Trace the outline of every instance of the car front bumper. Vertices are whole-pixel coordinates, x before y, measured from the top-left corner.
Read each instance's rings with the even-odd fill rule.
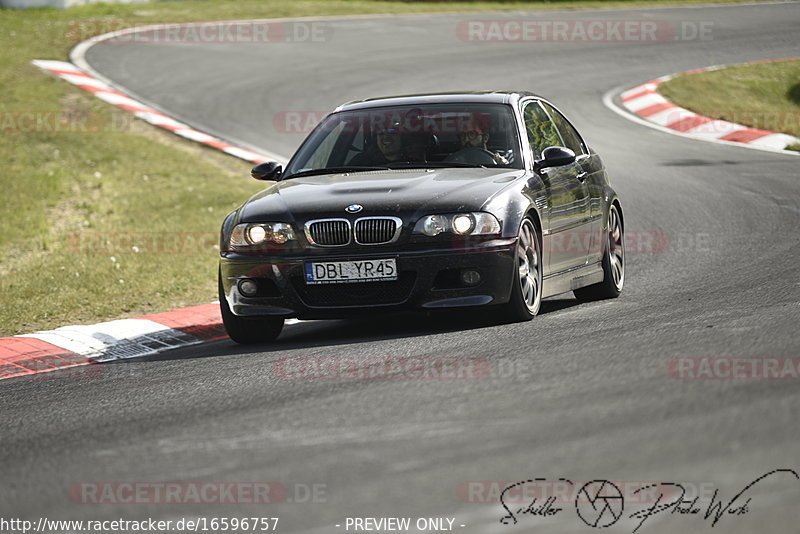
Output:
[[[275,316],[319,319],[366,315],[382,311],[386,312],[419,309],[434,309],[501,304],[508,301],[515,273],[514,264],[516,238],[487,241],[475,247],[461,249],[366,252],[362,250],[343,251],[334,255],[283,257],[276,256],[254,257],[227,253],[221,258],[220,267],[222,289],[231,311],[237,316]],[[398,271],[397,281],[375,281],[344,284],[307,285],[304,276],[304,264],[309,261],[345,261],[395,258]],[[238,283],[245,278],[255,280],[260,291],[253,297],[246,297],[239,292]],[[460,281],[460,273],[465,270],[478,271],[481,281],[471,287]]]

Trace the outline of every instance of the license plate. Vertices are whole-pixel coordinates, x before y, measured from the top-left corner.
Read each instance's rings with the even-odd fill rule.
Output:
[[[396,259],[375,259],[371,260],[331,262],[305,262],[305,278],[307,284],[353,283],[375,281],[388,281],[397,280]]]

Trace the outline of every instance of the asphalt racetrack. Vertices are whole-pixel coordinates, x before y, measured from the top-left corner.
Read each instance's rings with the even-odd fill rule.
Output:
[[[603,96],[666,74],[705,66],[797,56],[800,49],[800,4],[784,4],[597,11],[354,18],[323,21],[324,40],[269,44],[99,43],[85,57],[93,69],[136,95],[196,127],[232,141],[288,157],[303,135],[280,122],[287,112],[324,112],[343,102],[373,96],[459,89],[518,89],[536,91],[561,107],[604,160],[623,205],[629,242],[625,291],[618,300],[580,305],[569,295],[545,301],[539,316],[528,324],[498,324],[484,313],[289,324],[275,345],[244,349],[227,340],[102,366],[102,372],[85,380],[46,379],[46,374],[3,382],[0,505],[6,516],[71,519],[239,517],[280,517],[280,532],[345,532],[347,517],[452,518],[454,530],[470,533],[515,532],[579,533],[591,531],[570,500],[555,516],[523,515],[517,524],[504,525],[496,491],[518,480],[566,478],[578,487],[591,480],[683,483],[705,511],[715,489],[726,503],[753,480],[776,469],[800,469],[800,382],[796,379],[679,379],[669,372],[671,361],[693,357],[798,358],[800,311],[800,158],[698,141],[650,129],[616,114],[603,104]],[[638,532],[790,533],[800,524],[800,482],[790,473],[777,473],[751,488],[746,513],[725,515],[715,526],[701,515],[664,513],[649,519]],[[287,492],[270,504],[93,503],[72,491],[82,483],[266,482]],[[509,21],[514,19],[564,21],[652,21],[675,31],[654,41],[485,41],[465,39],[459,28],[470,21]],[[475,379],[288,379],[280,375],[281,365],[308,358],[348,358],[365,366],[391,357],[456,358],[490,368]],[[626,514],[605,532],[632,532],[638,524],[626,502]]]

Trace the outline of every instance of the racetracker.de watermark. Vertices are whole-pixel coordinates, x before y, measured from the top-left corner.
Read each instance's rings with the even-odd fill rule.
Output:
[[[673,109],[666,112],[662,120],[673,129],[691,129],[692,133],[723,134],[733,133],[742,128],[738,125],[746,125],[751,128],[767,131],[778,132],[800,132],[800,112],[795,111],[775,110],[700,110],[701,115],[709,119],[717,119],[706,122],[698,122],[697,116],[682,109]],[[679,127],[683,121],[684,128]]]
[[[800,379],[800,357],[674,357],[667,362],[667,372],[670,377],[677,379],[717,380]]]
[[[631,42],[712,41],[713,21],[681,21],[677,23],[665,20],[597,19],[573,20],[545,20],[541,19],[511,20],[472,19],[460,21],[456,28],[456,36],[463,42],[524,42],[528,43],[545,42],[594,42]]]
[[[492,115],[478,111],[460,110],[444,107],[437,109],[429,107],[424,110],[417,108],[405,110],[399,109],[353,112],[346,112],[342,120],[320,124],[330,112],[317,110],[287,110],[276,113],[273,117],[273,127],[276,132],[290,134],[307,134],[319,124],[322,130],[333,129],[340,133],[344,131],[354,133],[364,132],[368,134],[385,133],[385,132],[409,135],[420,134],[458,134],[474,131],[489,132],[492,128]]]
[[[157,254],[180,255],[194,254],[209,255],[219,250],[219,234],[212,232],[75,232],[67,239],[67,245],[72,253],[79,254],[121,255],[126,254]]]
[[[252,504],[259,505],[285,503],[324,503],[327,499],[327,485],[323,483],[302,483],[286,484],[278,482],[155,482],[133,481],[95,481],[91,482],[78,482],[71,485],[68,492],[72,501],[79,504],[100,505],[194,504],[207,505],[229,505]]]
[[[328,43],[333,37],[333,27],[330,23],[318,21],[236,21],[173,23],[143,23],[138,21],[110,20],[81,20],[70,23],[67,34],[72,43],[101,40],[105,44],[158,44],[203,45],[305,43]]]
[[[183,255],[192,254],[209,255],[219,251],[219,234],[212,232],[149,232],[143,231],[113,232],[85,231],[72,233],[66,241],[69,251],[75,254],[104,255],[153,254]],[[632,230],[624,233],[624,250],[626,254],[646,255],[661,254],[670,251],[687,251],[706,252],[712,249],[713,242],[709,233],[670,234],[661,231]],[[593,246],[599,251],[600,243],[595,232],[577,231],[568,231],[552,235],[547,241],[548,253],[556,255],[568,255],[588,252]],[[453,247],[466,250],[480,248],[485,242],[484,237],[454,236],[452,242]],[[280,245],[271,244],[260,248],[256,247],[250,253],[255,254],[274,252],[281,249]],[[238,251],[244,255],[248,251]]]
[[[454,357],[334,357],[312,356],[313,357],[281,358],[273,362],[273,373],[277,378],[291,380],[362,380],[366,379],[379,380],[472,380],[490,377],[492,370],[489,360],[481,357],[458,358]]]
[[[131,114],[114,111],[105,114],[84,110],[58,109],[60,110],[28,110],[0,111],[0,135],[29,134],[35,133],[46,134],[87,134],[129,131],[134,118]]]
[[[78,364],[80,365],[66,366],[44,372],[37,372],[33,377],[34,380],[90,380],[102,378],[106,371],[105,366],[96,364]],[[58,359],[55,357],[49,358],[39,358],[36,360],[46,360],[40,364],[40,370],[44,370],[48,369],[47,364],[52,364],[53,360]],[[25,368],[31,368],[26,365]],[[60,363],[65,362],[63,359]]]
[[[115,533],[126,533],[130,532],[143,533],[170,532],[264,532],[277,531],[279,517],[268,517],[254,516],[248,515],[241,517],[201,517],[189,518],[185,517],[163,520],[150,517],[143,519],[107,519],[65,520],[40,517],[35,521],[17,518],[0,517],[0,533],[9,534],[18,532],[25,534],[32,532],[54,534],[72,534],[80,532]]]
[[[542,479],[532,479],[525,481],[466,481],[459,484],[456,489],[459,500],[466,503],[476,504],[503,503],[510,505],[521,505],[535,503],[549,503],[554,506],[572,506],[580,495],[581,489],[588,481],[582,481],[559,479],[550,480]],[[685,483],[678,487],[654,481],[614,481],[614,485],[620,490],[626,502],[644,504],[668,501],[682,493],[684,499],[697,497],[704,499],[712,496],[715,488],[712,483],[689,484]]]

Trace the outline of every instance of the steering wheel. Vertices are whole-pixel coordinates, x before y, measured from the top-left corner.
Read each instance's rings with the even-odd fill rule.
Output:
[[[443,161],[457,163],[463,163],[479,165],[485,165],[496,166],[497,162],[493,153],[485,149],[477,147],[466,147],[450,155]]]

